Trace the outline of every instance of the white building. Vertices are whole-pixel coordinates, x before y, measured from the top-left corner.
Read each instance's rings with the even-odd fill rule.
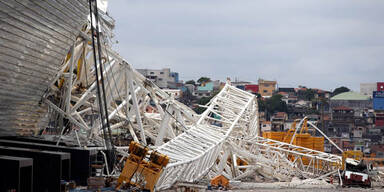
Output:
[[[364,95],[369,96],[372,98],[373,91],[377,91],[377,83],[360,83],[360,93]]]
[[[265,121],[261,122],[261,131],[263,132],[267,132],[272,130],[272,125],[270,121]]]
[[[174,85],[174,84],[179,82],[179,74],[176,72],[172,72],[171,73],[170,68],[164,68],[159,70],[157,69],[138,69],[136,70],[148,79],[155,83],[155,84],[161,88],[166,88],[171,87],[168,85]]]

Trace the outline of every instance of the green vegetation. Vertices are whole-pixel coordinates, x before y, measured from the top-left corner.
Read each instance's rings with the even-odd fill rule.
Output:
[[[273,96],[264,100],[261,98],[258,99],[259,109],[260,111],[264,111],[267,112],[267,115],[271,115],[276,112],[287,112],[287,106],[286,104],[282,99],[283,96],[279,94],[275,95],[273,95]]]
[[[197,83],[193,80],[189,80],[188,82],[187,80],[185,84],[190,84],[195,85]]]
[[[298,94],[298,98],[303,100],[310,101],[314,99],[315,97],[315,90],[311,89],[307,89],[304,91],[299,91]]]
[[[350,89],[344,86],[342,86],[337,88],[333,91],[332,96],[333,96],[337,95],[341,93],[348,92],[350,91]]]
[[[206,77],[202,77],[198,79],[197,82],[200,83],[204,83],[209,82],[212,80],[210,78]]]

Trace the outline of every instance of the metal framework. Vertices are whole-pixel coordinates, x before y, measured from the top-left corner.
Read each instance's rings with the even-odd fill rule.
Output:
[[[134,69],[116,53],[111,50],[106,40],[106,36],[103,36],[101,44],[101,51],[102,65],[96,61],[98,67],[104,67],[102,76],[105,78],[106,103],[108,108],[108,118],[111,124],[111,130],[128,130],[132,139],[146,145],[149,138],[156,145],[161,145],[164,139],[172,139],[182,132],[188,129],[198,119],[198,115],[192,110],[176,100],[144,77]],[[81,146],[93,143],[97,145],[103,145],[100,117],[98,119],[99,109],[97,102],[98,98],[96,92],[96,78],[94,74],[94,59],[89,37],[90,35],[89,22],[80,33],[76,41],[68,53],[61,68],[51,83],[49,89],[45,95],[44,100],[52,110],[51,116],[55,122],[63,122],[63,118],[70,122],[66,125],[62,124],[58,126],[62,131],[57,138],[53,138],[59,141],[74,142]],[[149,113],[145,111],[149,108],[158,113]]]
[[[157,189],[162,189],[170,187],[177,181],[186,182],[193,182],[205,176],[214,164],[222,150],[223,144],[231,134],[237,137],[241,135],[245,136],[246,133],[255,134],[257,131],[257,116],[254,115],[257,110],[257,103],[254,95],[236,88],[226,83],[224,88],[213,98],[205,111],[197,122],[195,126],[168,142],[156,149],[158,151],[170,157],[170,162],[164,171],[157,185]]]
[[[108,112],[108,118],[112,131],[127,131],[127,137],[170,157],[170,162],[165,168],[156,186],[157,189],[167,189],[177,182],[193,182],[206,177],[211,178],[220,174],[234,180],[240,180],[257,173],[269,178],[286,181],[295,176],[306,178],[322,177],[333,173],[337,170],[342,157],[334,155],[268,139],[258,136],[259,130],[258,110],[257,101],[254,95],[236,88],[227,83],[224,87],[206,106],[205,112],[198,116],[192,109],[177,101],[173,97],[162,90],[135,70],[129,64],[110,48],[111,29],[110,18],[105,15],[101,15],[100,26],[101,63],[94,60],[91,44],[90,22],[84,25],[77,38],[64,59],[61,68],[50,84],[43,100],[49,107],[51,123],[48,127],[57,128],[61,131],[51,137],[56,141],[70,142],[81,146],[105,146],[99,112],[94,63],[103,69],[102,76],[105,80],[105,102]],[[123,147],[118,147],[120,155],[127,155]],[[237,162],[247,162],[241,165]],[[111,174],[117,173],[115,169]]]
[[[281,142],[257,136],[250,140],[243,141],[238,144],[232,144],[232,150],[238,153],[242,157],[263,167],[265,172],[266,171],[264,167],[272,168],[269,176],[282,181],[290,180],[294,175],[303,178],[316,178],[338,170],[340,168],[342,159],[340,156],[327,153],[283,142]],[[235,176],[238,177],[247,171],[238,170],[239,174]],[[244,168],[243,166],[238,168]]]

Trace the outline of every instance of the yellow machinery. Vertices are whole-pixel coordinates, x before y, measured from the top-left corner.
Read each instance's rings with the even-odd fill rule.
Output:
[[[295,138],[294,136],[292,144],[319,151],[324,151],[324,137],[315,137],[308,133],[307,119],[305,119],[302,124],[300,128],[300,132],[296,133]],[[266,138],[270,139],[287,143],[291,143],[292,138],[296,130],[296,125],[299,120],[295,120],[292,124],[290,129],[286,132],[263,132],[263,137]]]
[[[129,147],[129,155],[127,159],[124,167],[118,179],[118,183],[117,184],[116,189],[120,189],[124,185],[129,185],[141,188],[140,189],[153,191],[156,184],[162,172],[164,166],[168,165],[169,159],[166,155],[161,154],[157,152],[152,152],[149,157],[149,161],[145,159],[148,153],[149,149],[136,142],[132,141]]]
[[[304,119],[299,131],[295,134],[296,130],[296,126],[300,119],[296,119],[292,124],[290,129],[286,132],[263,132],[263,137],[266,138],[270,139],[287,143],[291,143],[291,140],[293,145],[301,146],[307,148],[319,151],[324,151],[324,137],[315,137],[311,135],[308,131],[308,126],[307,119]],[[302,157],[302,160],[304,165],[308,165],[310,163],[310,159],[307,157]],[[315,165],[321,167],[321,162],[319,165]],[[295,135],[294,139],[293,137]],[[294,160],[293,157],[292,160]]]

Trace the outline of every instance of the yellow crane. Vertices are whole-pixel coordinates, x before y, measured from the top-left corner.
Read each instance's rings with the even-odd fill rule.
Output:
[[[169,160],[168,156],[161,154],[155,151],[150,153],[148,161],[146,158],[149,150],[147,147],[143,146],[139,143],[132,141],[129,147],[129,155],[127,159],[124,167],[118,179],[116,189],[120,189],[121,187],[126,185],[133,186],[137,187],[143,190],[148,190],[153,191],[156,184],[162,172],[164,167],[168,164]]]

